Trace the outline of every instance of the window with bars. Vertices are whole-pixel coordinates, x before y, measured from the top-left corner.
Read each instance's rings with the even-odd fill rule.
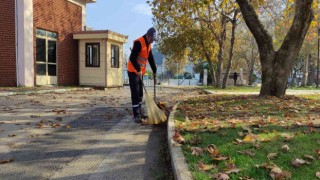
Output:
[[[111,47],[111,67],[114,68],[119,68],[119,46],[117,45],[112,44]]]
[[[98,43],[86,43],[86,67],[100,67],[100,44]]]

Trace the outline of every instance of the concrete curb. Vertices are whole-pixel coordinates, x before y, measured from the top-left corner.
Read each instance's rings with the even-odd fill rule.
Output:
[[[168,142],[169,150],[171,158],[172,170],[173,168],[174,178],[177,180],[193,180],[192,175],[188,168],[186,161],[181,148],[181,145],[174,141],[173,138],[173,137],[175,133],[174,122],[174,116],[176,109],[179,104],[179,103],[174,106],[173,110],[170,114],[168,122],[168,126],[167,130],[168,136]]]

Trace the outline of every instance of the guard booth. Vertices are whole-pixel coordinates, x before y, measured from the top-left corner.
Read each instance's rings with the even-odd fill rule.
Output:
[[[107,30],[100,30],[98,31],[83,31],[73,34],[73,39],[78,40],[79,56],[79,84],[87,86],[110,87],[118,87],[123,86],[123,80],[122,76],[123,68],[123,44],[127,42],[128,36],[127,36]]]

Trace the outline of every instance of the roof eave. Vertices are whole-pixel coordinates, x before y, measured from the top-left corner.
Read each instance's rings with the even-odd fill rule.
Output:
[[[97,1],[95,0],[86,0],[86,3],[95,3]]]

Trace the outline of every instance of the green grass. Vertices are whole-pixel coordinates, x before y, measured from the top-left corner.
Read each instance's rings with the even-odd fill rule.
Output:
[[[202,87],[199,87],[203,89],[212,91],[217,92],[260,92],[260,88],[262,87],[256,86],[229,86],[225,89],[218,88],[211,86],[206,86]],[[317,88],[313,86],[308,86],[304,87],[290,87],[287,89],[292,90],[320,90],[320,88]]]
[[[307,86],[303,87],[291,87],[293,88],[289,87],[288,89],[297,90],[320,90],[320,88],[316,88],[315,86]]]
[[[252,144],[236,145],[232,143],[233,139],[240,138],[238,133],[242,129],[224,129],[225,133],[196,133],[202,138],[202,143],[195,146],[203,148],[207,147],[210,144],[215,144],[222,155],[229,157],[234,161],[236,165],[241,171],[237,174],[231,175],[232,179],[237,179],[243,176],[249,176],[255,179],[271,179],[268,170],[261,168],[256,168],[255,166],[269,161],[267,157],[268,153],[279,153],[277,158],[271,161],[283,170],[291,171],[292,175],[292,179],[315,179],[316,172],[319,171],[320,164],[320,160],[313,161],[311,165],[303,165],[298,168],[291,166],[291,160],[295,158],[301,158],[307,154],[313,155],[316,158],[314,150],[320,146],[317,141],[320,137],[320,133],[315,133],[306,135],[302,133],[305,129],[301,128],[289,131],[282,128],[266,127],[270,130],[276,129],[281,132],[291,133],[298,132],[299,134],[290,142],[284,143],[284,138],[280,137],[276,137],[270,142],[261,143],[260,149],[256,149],[252,147]],[[198,157],[191,155],[190,144],[185,144],[182,148],[187,162],[190,169],[196,179],[210,179],[216,172],[225,170],[225,163],[212,160],[208,153],[202,156]],[[218,168],[208,172],[204,172],[198,169],[199,160],[203,160],[207,164],[217,164]],[[243,151],[246,150],[250,150],[256,155],[252,157],[238,153],[238,151]],[[285,153],[279,150],[283,144],[287,144],[290,148],[290,152]],[[186,133],[182,135],[188,136],[193,136],[193,133]]]
[[[320,149],[320,129],[307,127],[310,117],[320,118],[320,98],[316,95],[305,95],[300,97],[288,96],[282,99],[274,98],[268,98],[264,99],[252,96],[211,95],[199,98],[193,98],[180,104],[175,114],[175,119],[178,120],[176,127],[181,129],[181,133],[187,142],[182,147],[189,169],[192,173],[195,179],[213,179],[216,173],[226,171],[226,164],[233,162],[241,172],[230,174],[230,179],[238,179],[241,177],[250,177],[256,179],[272,179],[270,175],[270,169],[259,167],[258,169],[255,165],[272,162],[284,171],[290,171],[293,179],[316,179],[316,172],[320,172],[320,160],[308,161],[312,164],[293,167],[290,162],[295,158],[304,159],[303,155],[311,155],[315,158],[317,158],[316,149]],[[216,161],[211,158],[208,152],[198,157],[191,154],[191,147],[196,147],[205,148],[211,144],[216,145],[222,155],[230,158],[225,161]],[[245,143],[237,145],[232,142],[236,139],[245,139],[238,132],[246,133],[241,126],[249,126],[253,134],[258,137],[256,143]],[[205,121],[209,123],[214,122],[220,122],[220,127],[218,131],[210,132],[208,130],[209,125],[204,128],[196,123]],[[208,171],[203,171],[199,169],[199,162],[202,161],[206,164],[214,164],[218,167]],[[235,127],[231,127],[228,121],[233,119],[242,120]],[[256,155],[252,157],[242,154],[237,151],[244,151],[249,150]],[[283,134],[293,135],[293,139],[285,143]],[[279,153],[275,159],[270,160],[266,157],[270,153]],[[281,151],[281,147],[286,144],[290,147],[289,153]],[[260,142],[260,148],[256,149],[253,145]],[[190,120],[189,125],[184,122],[187,116]],[[271,122],[259,125],[257,122],[268,122],[269,119]],[[296,126],[297,121],[302,123],[302,126]],[[249,121],[255,120],[257,123],[250,124]],[[188,129],[187,126],[193,126],[193,129]],[[260,141],[267,138],[266,142]],[[182,128],[178,125],[183,125]]]
[[[206,90],[208,90],[218,92],[258,92],[260,91],[260,87],[256,86],[229,86],[225,89],[218,88],[210,86],[206,86],[204,87],[200,87]]]

